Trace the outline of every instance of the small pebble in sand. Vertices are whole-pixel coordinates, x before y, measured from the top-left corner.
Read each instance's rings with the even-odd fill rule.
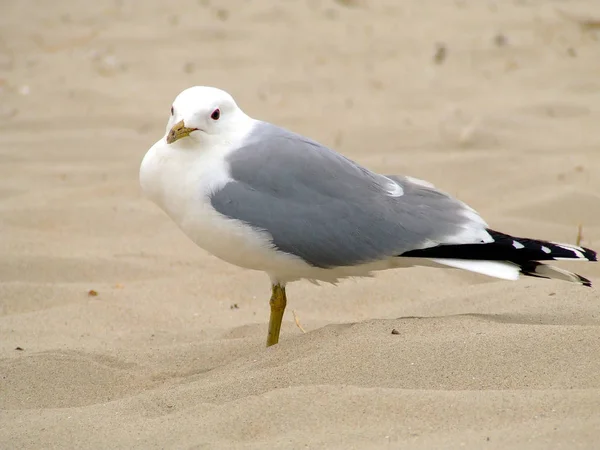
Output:
[[[222,21],[226,21],[229,17],[229,11],[228,11],[224,9],[219,9],[216,11],[216,15],[218,19]]]
[[[446,46],[442,43],[438,43],[437,45],[436,43],[436,50],[433,58],[435,63],[438,64],[442,64],[445,60],[447,56],[447,50]]]
[[[192,62],[186,62],[183,69],[185,73],[190,74],[194,72],[195,68],[195,64]]]
[[[94,290],[89,290],[88,292],[88,296],[97,296],[98,294],[98,292]]]
[[[14,349],[17,351],[24,351],[24,348],[23,348],[19,346],[18,346]]]
[[[392,329],[391,334],[394,335],[398,335],[401,333],[396,329]]]
[[[237,303],[233,303],[235,304],[230,305],[230,309],[234,310],[235,309],[239,309],[239,307]]]
[[[508,41],[505,35],[501,33],[499,33],[495,35],[493,39],[494,44],[499,47],[503,47],[507,45],[508,43]]]

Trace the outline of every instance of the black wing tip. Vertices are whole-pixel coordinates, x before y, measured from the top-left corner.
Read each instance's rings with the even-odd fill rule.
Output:
[[[584,257],[579,259],[586,259],[591,262],[596,262],[598,261],[597,256],[597,252],[591,249],[584,247],[578,247],[582,250],[583,256]]]
[[[592,281],[578,274],[574,274],[578,277],[579,281],[583,286],[592,288]]]
[[[535,239],[518,237],[493,230],[488,228],[487,230],[492,238],[494,243],[500,244],[505,247],[512,246],[517,250],[514,255],[528,253],[524,260],[550,261],[551,260],[585,260],[591,262],[597,262],[597,252],[591,249],[576,244],[572,244]]]

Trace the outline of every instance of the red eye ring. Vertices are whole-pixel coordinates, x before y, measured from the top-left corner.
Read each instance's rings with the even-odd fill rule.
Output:
[[[219,120],[221,114],[220,109],[216,108],[211,114],[211,119],[216,120],[214,121]]]

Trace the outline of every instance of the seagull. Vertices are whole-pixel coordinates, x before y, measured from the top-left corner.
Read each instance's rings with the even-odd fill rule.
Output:
[[[270,277],[271,291],[267,346],[277,344],[287,300],[286,284],[299,280],[334,283],[349,277],[370,277],[377,271],[415,266],[460,269],[506,280],[517,280],[519,275],[568,281],[591,287],[590,280],[569,271],[539,262],[551,260],[574,260],[597,261],[596,252],[580,246],[512,236],[491,229],[474,209],[428,182],[410,176],[378,174],[315,141],[273,124],[255,119],[245,114],[230,94],[214,87],[195,86],[182,91],[173,101],[164,135],[146,153],[140,167],[140,185],[145,196],[163,210],[195,244],[220,259],[240,267],[264,272]]]

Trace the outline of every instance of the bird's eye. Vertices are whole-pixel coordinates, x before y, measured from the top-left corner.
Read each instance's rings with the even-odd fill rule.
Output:
[[[211,115],[211,118],[216,121],[217,120],[219,120],[221,114],[219,109],[218,108],[214,110]]]
[[[174,110],[173,105],[170,110],[171,115],[175,114],[174,113]]]

